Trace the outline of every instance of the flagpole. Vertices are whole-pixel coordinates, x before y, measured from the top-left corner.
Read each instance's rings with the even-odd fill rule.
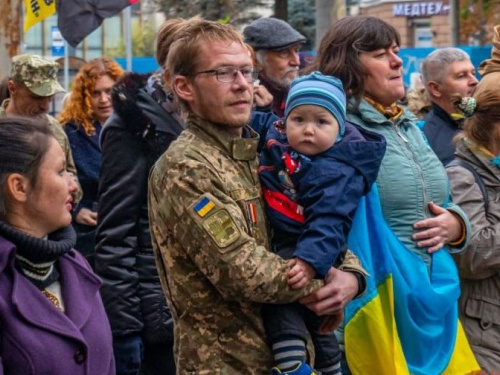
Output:
[[[69,86],[69,56],[68,45],[67,41],[64,39],[64,88],[66,92],[68,92]]]
[[[124,10],[125,20],[125,30],[126,52],[126,70],[128,71],[132,71],[132,51],[131,28],[131,6],[127,6]]]

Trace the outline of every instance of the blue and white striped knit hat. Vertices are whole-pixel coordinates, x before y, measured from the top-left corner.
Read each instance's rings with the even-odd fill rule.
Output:
[[[345,130],[346,108],[346,98],[341,81],[336,77],[325,75],[317,71],[313,73],[299,77],[292,82],[287,98],[285,110],[285,121],[293,108],[303,105],[315,105],[323,107],[332,113],[339,124],[339,133],[337,141],[341,139]]]

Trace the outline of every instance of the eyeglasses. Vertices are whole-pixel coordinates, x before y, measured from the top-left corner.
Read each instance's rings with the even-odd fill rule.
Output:
[[[234,66],[225,66],[221,68],[203,71],[191,74],[191,76],[195,76],[199,74],[210,74],[215,75],[217,80],[222,83],[233,83],[236,79],[239,71],[248,83],[253,83],[258,77],[258,69],[251,67],[238,68]]]

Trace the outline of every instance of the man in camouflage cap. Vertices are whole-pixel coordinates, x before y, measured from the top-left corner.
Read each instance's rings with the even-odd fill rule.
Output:
[[[36,55],[24,54],[12,57],[12,66],[10,78],[8,85],[10,99],[6,99],[1,105],[0,110],[0,118],[10,116],[22,116],[41,119],[48,122],[51,128],[64,151],[66,156],[67,166],[67,170],[76,176],[76,170],[67,136],[58,121],[46,113],[48,112],[53,95],[64,90],[57,80],[58,63],[48,60]],[[75,198],[76,198],[75,205],[82,196],[80,188]]]
[[[288,303],[303,297],[322,304],[314,310],[324,315],[337,313],[360,291],[355,273],[362,271],[358,263],[352,257],[338,269],[331,269],[326,282],[317,279],[302,289],[292,290],[287,283],[288,262],[268,250],[269,244],[261,190],[257,170],[258,166],[257,151],[259,137],[248,125],[252,108],[253,82],[256,77],[251,58],[240,34],[230,26],[203,20],[172,45],[167,62],[175,94],[188,115],[186,128],[154,166],[149,179],[149,209],[152,238],[159,273],[174,321],[175,353],[178,374],[266,374],[274,361],[267,345],[260,311],[261,303]]]

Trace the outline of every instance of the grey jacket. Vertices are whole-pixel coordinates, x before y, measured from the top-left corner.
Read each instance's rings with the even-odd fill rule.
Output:
[[[500,369],[500,191],[500,169],[493,164],[487,157],[471,149],[466,142],[462,141],[457,148],[457,155],[472,165],[483,179],[488,196],[489,204],[488,215],[485,214],[484,199],[480,189],[471,172],[460,166],[451,167],[447,169],[451,184],[453,199],[469,216],[473,229],[472,240],[463,252],[454,256],[460,272],[462,292],[460,300],[460,317],[473,350],[479,363],[483,369],[492,371]]]

